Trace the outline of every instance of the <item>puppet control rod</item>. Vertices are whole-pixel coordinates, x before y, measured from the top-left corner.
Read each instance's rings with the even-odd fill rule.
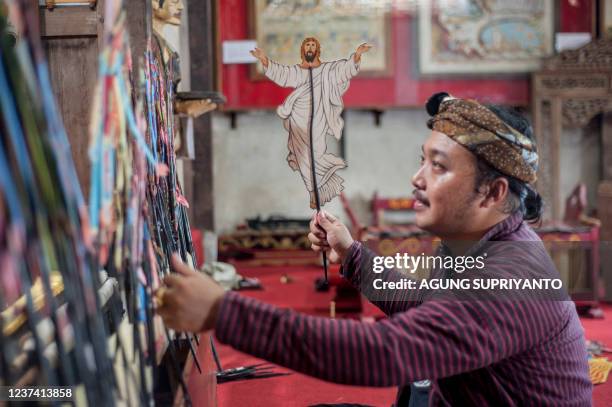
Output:
[[[316,163],[314,155],[313,138],[313,132],[314,112],[315,108],[314,103],[314,97],[313,80],[312,67],[309,67],[310,92],[311,100],[311,107],[309,125],[310,158],[311,161],[312,185],[314,193],[317,213],[321,210],[319,191],[318,189],[316,177]],[[325,284],[328,282],[328,275],[327,256],[325,251],[322,251]]]

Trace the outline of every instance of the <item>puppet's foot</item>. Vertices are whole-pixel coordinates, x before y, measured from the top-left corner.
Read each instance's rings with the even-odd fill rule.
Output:
[[[299,165],[295,156],[292,152],[290,152],[287,157],[287,161],[290,167],[293,171],[298,171],[299,169]]]

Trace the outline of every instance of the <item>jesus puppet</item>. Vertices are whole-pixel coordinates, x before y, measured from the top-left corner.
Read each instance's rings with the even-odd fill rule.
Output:
[[[327,152],[326,135],[332,135],[339,140],[342,134],[343,122],[341,115],[343,108],[342,96],[348,88],[350,79],[358,73],[362,54],[370,49],[371,45],[361,44],[349,58],[330,62],[320,62],[321,48],[318,39],[311,37],[303,39],[301,47],[301,63],[290,66],[281,65],[269,59],[262,49],[256,48],[250,53],[263,64],[265,75],[272,81],[282,87],[290,87],[295,89],[277,110],[289,135],[288,140],[289,153],[287,159],[290,167],[295,171],[299,171],[310,195],[310,207],[317,208],[312,178],[310,134],[311,104],[314,96],[314,108],[312,128],[312,145],[317,187],[321,206],[328,202],[341,192],[343,179],[335,173],[346,166],[345,160]],[[310,77],[310,67],[312,71],[312,92]]]

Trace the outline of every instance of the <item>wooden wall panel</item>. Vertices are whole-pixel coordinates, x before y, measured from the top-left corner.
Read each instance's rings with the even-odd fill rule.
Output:
[[[104,1],[99,0],[95,9],[88,6],[59,6],[52,10],[40,8],[40,20],[41,34],[48,59],[51,81],[71,147],[78,178],[85,197],[89,194],[90,161],[88,155],[90,111],[95,85],[97,80],[99,47],[102,33]]]
[[[45,46],[48,58],[52,85],[69,139],[79,180],[85,196],[88,196],[89,187],[90,161],[88,157],[88,136],[90,117],[90,107],[96,81],[97,71],[98,50],[96,37],[80,38],[52,38],[45,41]]]
[[[602,123],[602,167],[603,165],[602,174],[602,178],[605,180],[612,181],[612,112],[604,113]]]
[[[194,133],[195,159],[191,161],[192,167],[190,174],[193,183],[191,191],[193,195],[189,196],[191,208],[192,227],[209,230],[214,230],[213,164],[212,125],[210,114],[205,114],[194,120]],[[207,1],[189,1],[188,6],[189,37],[191,65],[190,69],[191,77],[191,90],[198,91],[209,91],[214,89],[215,82],[214,78],[215,28],[215,12],[213,0]]]

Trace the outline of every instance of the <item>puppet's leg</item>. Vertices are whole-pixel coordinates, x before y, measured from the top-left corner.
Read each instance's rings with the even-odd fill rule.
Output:
[[[287,144],[288,150],[289,152],[286,159],[290,167],[294,171],[299,171],[300,169],[298,158],[294,152],[297,147],[293,144],[296,137],[300,137],[299,130],[299,126],[295,125],[295,123],[292,127],[292,121],[295,121],[290,117],[283,120],[283,125],[286,130],[288,135]],[[296,128],[297,133],[295,135],[293,128]]]
[[[299,171],[299,165],[296,157],[294,153],[293,153],[290,148],[289,154],[287,156],[287,161],[290,167],[293,171]],[[290,143],[287,144],[290,145]]]
[[[307,190],[312,194],[313,188],[312,181],[310,150],[308,133],[307,132],[307,123],[297,123],[293,116],[286,120],[285,126],[289,132],[288,145],[289,153],[287,159],[289,165],[294,171],[299,169],[299,171]],[[313,207],[314,198],[311,197],[311,207]]]
[[[321,127],[316,126],[314,129],[315,133],[314,154],[316,179],[321,206],[330,201],[343,190],[343,179],[335,172],[346,167],[345,161],[336,155],[327,153],[325,138],[328,130],[327,126]],[[299,170],[307,190],[310,196],[310,207],[316,209],[316,202],[312,180],[310,149],[310,141],[308,133],[307,123],[298,123],[293,115],[285,122],[285,126],[289,132],[288,144],[289,152],[287,159],[290,166],[293,170]]]
[[[319,194],[320,202],[321,206],[330,201],[335,197],[339,195],[344,188],[343,183],[344,179],[337,175],[338,174],[334,174],[328,178],[326,182],[319,187]],[[313,192],[310,192],[311,200],[311,208],[316,209],[316,204],[315,197]]]
[[[346,163],[342,158],[327,152],[327,147],[326,138],[330,130],[325,121],[323,121],[320,126],[315,126],[314,149],[316,166],[317,184],[319,191],[320,204],[323,205],[331,200],[336,196],[340,194],[343,189],[343,179],[337,173],[337,171],[346,167]]]

